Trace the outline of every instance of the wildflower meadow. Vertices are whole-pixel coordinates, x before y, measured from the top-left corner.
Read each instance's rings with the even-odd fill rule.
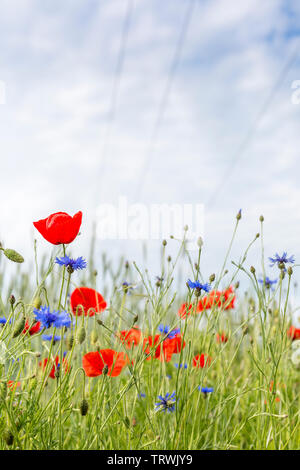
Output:
[[[182,240],[161,240],[161,271],[152,273],[148,268],[122,259],[117,267],[112,265],[104,258],[96,262],[94,253],[77,253],[71,246],[77,236],[85,237],[84,213],[78,212],[73,216],[58,212],[34,223],[36,242],[32,257],[35,261],[35,269],[30,271],[22,255],[22,246],[11,248],[1,245],[0,354],[0,449],[24,450],[294,450],[300,447],[299,391],[300,379],[300,330],[297,326],[297,308],[290,299],[294,286],[293,276],[299,265],[291,252],[265,253],[263,232],[264,220],[262,216],[257,220],[257,231],[238,260],[232,259],[231,248],[238,238],[242,215],[240,210],[232,223],[232,236],[217,273],[203,273],[201,267],[201,258],[206,246],[198,239],[198,251],[191,253],[186,248],[187,226],[183,231]],[[190,272],[180,291],[175,288],[179,259],[183,259]],[[247,255],[254,245],[260,247],[260,266],[249,266]],[[36,247],[42,236],[48,242],[49,250],[45,256],[40,256]],[[175,258],[168,255],[168,245],[178,242],[178,254]],[[5,271],[10,263],[12,268],[8,284]],[[239,287],[241,281],[249,287],[245,290]]]

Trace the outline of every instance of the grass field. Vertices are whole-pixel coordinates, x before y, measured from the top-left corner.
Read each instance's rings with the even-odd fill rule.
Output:
[[[103,257],[97,274],[93,255],[85,261],[72,248],[70,239],[49,240],[49,257],[40,259],[35,255],[36,270],[26,273],[26,262],[14,272],[7,291],[2,292],[0,322],[0,367],[1,389],[0,414],[0,449],[8,449],[200,449],[300,449],[299,409],[300,331],[293,327],[292,317],[297,306],[292,306],[289,297],[294,285],[292,272],[298,268],[293,259],[286,255],[275,258],[273,266],[263,248],[263,219],[259,220],[261,229],[238,262],[232,263],[230,249],[237,236],[241,216],[239,211],[233,229],[233,236],[219,273],[201,273],[201,253],[205,248],[199,239],[199,251],[195,257],[185,249],[185,237],[181,242],[177,259],[168,257],[168,244],[163,241],[160,273],[149,273],[145,267],[122,261],[115,269]],[[191,271],[181,293],[176,293],[173,285],[177,275],[177,263],[183,256]],[[23,262],[21,255],[3,248],[1,256],[1,283],[9,262]],[[261,246],[261,266],[249,267],[247,254],[254,244]],[[249,284],[247,293],[238,288],[241,278]],[[56,235],[63,236],[58,217]]]

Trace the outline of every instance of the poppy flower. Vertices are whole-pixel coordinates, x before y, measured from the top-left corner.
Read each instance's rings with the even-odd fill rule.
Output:
[[[292,326],[288,329],[287,334],[288,336],[292,341],[300,339],[300,328],[297,328],[293,326]]]
[[[216,339],[217,343],[226,343],[228,341],[228,337],[226,336],[224,332],[220,334],[218,332],[216,335]]]
[[[26,334],[29,329],[29,335],[31,336],[39,332],[40,330],[41,322],[36,322],[30,329],[30,326],[28,320],[26,320],[25,326],[23,332],[21,333]]]
[[[188,307],[186,303],[183,303],[179,309],[178,312],[179,317],[185,320],[186,316],[190,316],[195,310],[195,306],[191,304],[190,303]]]
[[[107,375],[114,377],[119,375],[124,367],[128,362],[128,357],[122,352],[118,352],[111,349],[104,349],[94,352],[90,352],[84,355],[82,361],[82,365],[86,375],[89,377],[96,377],[103,374],[103,370],[106,365],[108,369]]]
[[[174,337],[170,338],[167,337],[164,341],[161,341],[162,337],[161,335],[155,335],[154,337],[150,336],[144,339],[143,346],[144,351],[147,355],[151,353],[152,347],[155,351],[154,357],[162,361],[170,362],[173,354],[179,353],[182,350],[180,349],[185,347],[185,342],[183,342],[180,334],[178,334]],[[149,360],[151,359],[151,355],[145,359]]]
[[[101,312],[106,309],[107,304],[104,299],[102,295],[95,290],[91,288],[85,287],[79,287],[74,290],[71,295],[70,299],[70,303],[73,314],[80,316],[84,313],[85,316],[93,316],[97,313]]]
[[[59,212],[52,214],[46,218],[33,223],[34,226],[47,241],[55,245],[63,244],[67,244],[71,243],[75,239],[78,234],[82,221],[82,212],[80,211],[73,216],[73,217],[68,214],[64,212]]]
[[[49,375],[50,378],[55,379],[55,374],[56,370],[60,368],[59,357],[60,356],[56,356],[55,361]],[[48,358],[43,359],[45,360],[39,362],[39,366],[43,368],[43,371],[46,367],[48,362]],[[67,362],[63,358],[63,364],[65,373],[67,373],[69,370],[69,366]],[[52,360],[51,362],[53,362]]]
[[[212,358],[206,354],[201,353],[203,354],[199,355],[201,354],[196,355],[193,359],[193,367],[202,368],[209,366],[212,360]]]
[[[216,306],[223,308],[224,310],[233,309],[234,307],[235,298],[234,291],[232,286],[231,286],[223,291],[218,291],[214,290],[210,292],[208,296],[203,297],[198,303],[197,308],[197,312],[200,312],[204,310],[210,309]]]
[[[139,344],[140,343],[142,334],[140,329],[136,328],[132,328],[129,330],[124,330],[120,332],[120,339],[122,343],[126,344],[126,347],[130,348]]]
[[[8,388],[12,389],[10,390],[15,390],[16,388],[21,386],[21,382],[20,381],[16,382],[15,382],[11,380],[10,379],[7,383]]]

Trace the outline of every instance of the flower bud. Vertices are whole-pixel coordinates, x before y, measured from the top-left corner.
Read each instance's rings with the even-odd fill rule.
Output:
[[[203,245],[203,241],[202,237],[198,237],[197,242],[198,247],[201,248]]]
[[[10,429],[6,429],[3,434],[3,438],[7,445],[9,446],[13,445],[14,439],[14,437]]]
[[[240,209],[236,216],[236,219],[239,221],[240,220],[242,216],[241,213],[242,212],[241,209]]]
[[[134,319],[133,320],[133,324],[137,323],[138,319],[139,319],[138,315],[135,315]]]
[[[251,266],[250,268],[250,272],[253,274],[255,274],[256,271],[254,267],[255,266]]]
[[[293,274],[293,270],[292,267],[288,267],[288,270],[287,271],[289,276],[291,276]]]
[[[14,338],[18,337],[22,332],[24,330],[25,324],[26,322],[25,317],[21,316],[23,317],[17,321],[14,328],[12,336]]]
[[[9,301],[12,306],[15,304],[15,300],[16,300],[14,295],[13,294],[9,297]]]
[[[4,255],[10,260],[17,263],[22,263],[24,262],[24,258],[19,253],[12,249],[7,249],[3,250]]]
[[[167,241],[165,240],[163,240],[162,243],[163,246],[166,246],[167,245]]]
[[[77,341],[81,344],[83,343],[86,337],[86,331],[84,327],[84,326],[80,328],[77,335]]]
[[[215,274],[214,273],[210,275],[209,279],[210,283],[213,283],[215,280]]]
[[[103,375],[107,375],[108,373],[108,366],[106,363],[103,368],[102,373]]]
[[[88,403],[86,399],[83,399],[80,404],[80,412],[82,416],[86,416],[88,411],[89,405],[88,407]]]
[[[91,342],[92,344],[96,344],[98,339],[98,334],[96,330],[94,328],[91,333]]]
[[[34,299],[33,304],[35,309],[36,308],[38,310],[39,310],[42,304],[42,301],[40,297],[38,296],[37,295]]]
[[[171,262],[172,259],[170,255],[167,257],[167,261],[170,262]]]
[[[235,289],[238,289],[240,285],[240,283],[238,280],[235,284]]]
[[[262,222],[264,221],[264,217],[262,214],[259,219],[261,223]]]
[[[72,350],[74,343],[74,336],[72,333],[68,335],[66,339],[66,344],[67,348],[69,351]]]

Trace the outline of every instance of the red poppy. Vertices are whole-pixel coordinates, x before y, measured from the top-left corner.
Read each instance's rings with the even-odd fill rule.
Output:
[[[201,353],[203,354],[199,355],[201,354],[196,355],[193,359],[193,367],[202,368],[209,366],[212,360],[212,358],[206,354]]]
[[[118,376],[121,372],[123,368],[128,362],[128,357],[122,352],[118,352],[111,349],[104,349],[94,352],[90,352],[84,355],[82,360],[82,364],[85,372],[88,377],[96,377],[102,375],[104,366],[107,365],[108,367],[108,375],[113,377]]]
[[[224,332],[220,334],[217,333],[216,335],[216,339],[217,343],[226,343],[228,341],[228,337],[226,336]]]
[[[97,313],[101,312],[106,309],[107,304],[104,299],[102,295],[95,290],[91,288],[85,287],[80,287],[75,289],[71,295],[70,302],[71,308],[74,315],[82,316],[83,311],[85,316],[93,316]]]
[[[295,340],[300,339],[300,328],[297,328],[293,326],[291,326],[288,330],[287,332],[288,338],[289,336],[292,341]]]
[[[150,354],[152,348],[156,347],[154,357],[162,361],[170,362],[173,354],[180,353],[181,349],[185,347],[185,342],[183,342],[180,333],[173,338],[167,338],[161,342],[162,335],[155,335],[154,337],[150,336],[144,339],[143,349],[146,354]],[[151,355],[145,359],[149,360],[151,359]]]
[[[140,329],[136,328],[132,328],[129,330],[124,330],[120,332],[120,338],[122,342],[122,343],[126,344],[127,347],[130,348],[139,344],[140,343],[142,334]]]
[[[39,332],[40,330],[41,323],[40,322],[36,322],[30,329],[30,326],[28,320],[26,320],[25,326],[23,332],[21,333],[26,334],[29,329],[29,335],[31,336]]]
[[[198,303],[197,307],[197,311],[200,312],[204,310],[210,309],[214,306],[222,307],[224,310],[233,309],[234,307],[235,298],[234,291],[232,285],[224,291],[218,291],[214,290],[210,292],[207,296],[203,297]]]
[[[15,382],[11,380],[10,379],[7,383],[7,385],[11,390],[15,390],[16,388],[21,386],[21,382],[17,381],[19,382]]]
[[[52,379],[55,379],[55,373],[58,367],[57,367],[59,363],[59,356],[56,356],[55,361],[49,375]],[[48,362],[48,358],[43,359],[45,360],[39,362],[39,366],[43,368],[43,371],[46,367]],[[64,371],[66,374],[69,370],[69,366],[65,359],[63,359],[63,365]],[[52,360],[51,362],[53,362]]]
[[[59,212],[52,214],[48,217],[33,223],[36,228],[45,239],[49,242],[55,245],[63,244],[67,244],[71,243],[75,239],[78,234],[82,221],[82,212],[80,211],[72,217],[64,212]]]
[[[178,315],[183,319],[187,318],[186,317],[186,316],[190,316],[196,309],[195,310],[195,305],[189,304],[188,308],[186,303],[183,303],[179,309],[178,311]]]

